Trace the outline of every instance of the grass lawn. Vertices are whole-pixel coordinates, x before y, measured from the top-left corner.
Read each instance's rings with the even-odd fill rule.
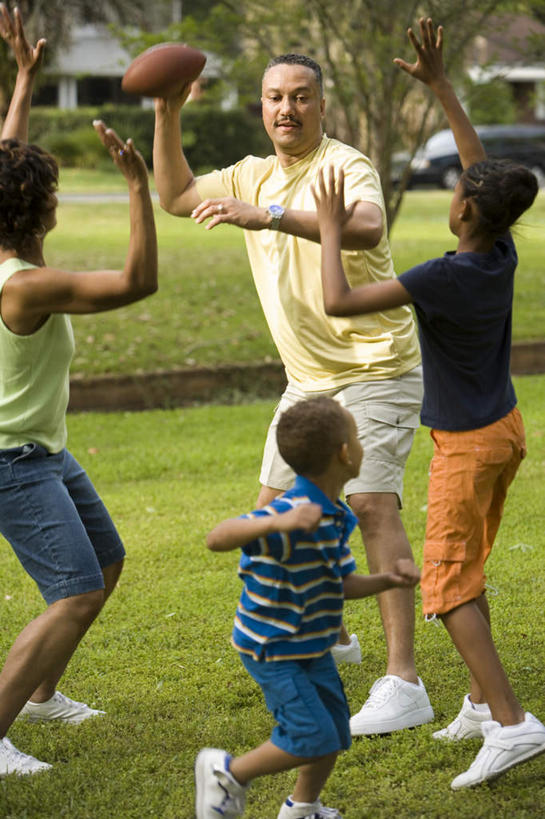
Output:
[[[169,216],[156,205],[160,260],[160,290],[150,299],[107,314],[73,317],[77,345],[73,374],[127,373],[225,363],[266,361],[278,358],[252,283],[241,230],[225,226],[209,232],[187,220]],[[46,257],[49,265],[75,270],[123,266],[128,236],[128,205],[119,202],[85,203],[62,201],[59,207],[59,225],[47,240]],[[450,192],[432,191],[409,191],[391,236],[396,269],[400,272],[418,262],[440,254],[455,245],[447,226]],[[545,324],[545,301],[542,297],[542,260],[545,254],[545,241],[542,228],[545,217],[545,193],[541,194],[520,232],[514,327],[514,339],[541,338]],[[115,174],[62,171],[61,192],[81,193],[90,190],[104,193],[124,190]]]
[[[193,815],[193,759],[203,745],[219,746],[240,754],[268,737],[272,725],[256,685],[247,677],[228,641],[239,590],[236,553],[212,554],[205,549],[204,535],[218,520],[253,508],[263,439],[274,404],[268,401],[237,407],[208,407],[130,414],[69,416],[70,448],[89,471],[121,531],[129,553],[120,585],[68,668],[61,688],[69,695],[107,711],[107,717],[76,726],[14,724],[9,736],[18,747],[54,764],[52,771],[20,780],[13,777],[0,781],[0,815],[12,819],[92,819],[131,818],[191,819]],[[430,734],[455,716],[467,689],[466,673],[442,627],[424,623],[418,613],[416,638],[418,669],[427,686],[437,718],[433,724],[382,738],[359,738],[340,759],[324,791],[325,803],[337,806],[346,819],[517,817],[542,816],[545,802],[545,757],[539,758],[476,790],[453,793],[449,786],[453,777],[468,766],[480,745],[474,740],[452,745],[435,742]],[[527,427],[529,456],[513,486],[495,548],[488,565],[491,607],[498,647],[513,684],[524,706],[544,719],[543,678],[545,663],[543,607],[544,595],[545,377],[516,378],[516,386]],[[363,648],[363,666],[340,669],[352,709],[359,709],[373,680],[384,672],[384,643],[374,599],[347,603],[346,619],[349,629],[358,632]],[[42,610],[41,598],[3,542],[0,653],[4,655],[19,628]],[[426,430],[420,428],[408,463],[403,520],[419,561],[424,530],[429,439]],[[256,781],[249,793],[246,819],[273,819],[294,781],[292,772]],[[351,542],[361,571],[366,567],[359,534]]]

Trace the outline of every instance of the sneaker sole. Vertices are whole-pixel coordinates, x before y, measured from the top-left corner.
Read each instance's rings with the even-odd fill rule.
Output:
[[[417,727],[430,722],[434,720],[434,713],[431,706],[428,706],[411,712],[410,716],[387,721],[383,721],[368,725],[362,729],[357,726],[350,725],[350,731],[352,736],[359,736],[378,735],[385,734],[404,729]]]
[[[344,663],[345,664],[361,664],[362,660],[361,656],[357,657],[352,657],[340,654],[338,655],[332,651],[332,655],[334,660],[336,664]]]
[[[456,790],[474,787],[484,783],[485,782],[494,780],[502,775],[512,768],[522,763],[545,753],[545,744],[541,747],[530,751],[523,756],[509,763],[499,770],[490,773],[477,781],[465,784],[454,784],[455,780],[451,784],[451,789]]]
[[[62,722],[68,724],[78,724],[89,719],[97,717],[105,716],[105,714],[93,714],[77,717],[51,717],[37,716],[29,714],[19,714],[17,719],[31,723],[48,722]]]
[[[44,762],[42,766],[27,770],[14,770],[6,772],[0,772],[0,780],[12,776],[20,777],[27,776],[32,776],[50,770],[53,766]]]
[[[441,731],[437,731],[432,734],[433,739],[445,742],[457,742],[469,739],[483,739],[482,731],[478,732],[477,731],[468,733],[461,736],[453,736],[446,734],[441,733]]]

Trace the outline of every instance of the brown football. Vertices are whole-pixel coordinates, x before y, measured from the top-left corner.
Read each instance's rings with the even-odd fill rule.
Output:
[[[185,85],[194,81],[201,73],[206,62],[206,55],[199,50],[184,44],[176,43],[161,43],[148,49],[136,57],[127,69],[122,80],[122,88],[125,92],[146,97],[168,97]]]

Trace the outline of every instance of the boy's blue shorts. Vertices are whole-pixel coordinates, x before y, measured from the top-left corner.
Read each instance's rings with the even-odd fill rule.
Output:
[[[273,715],[277,723],[270,738],[273,744],[289,754],[305,758],[321,757],[350,747],[349,709],[341,680],[331,653],[327,653],[319,658],[305,660],[257,661],[247,655],[240,654],[242,662],[249,673],[260,686],[264,694],[267,707]]]

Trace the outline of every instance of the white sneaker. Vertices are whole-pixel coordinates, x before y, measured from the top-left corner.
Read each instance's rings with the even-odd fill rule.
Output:
[[[342,819],[341,814],[335,809],[323,806],[320,800],[312,803],[308,803],[294,802],[291,796],[285,801],[278,815],[277,819]]]
[[[15,774],[19,776],[37,773],[51,768],[52,766],[20,751],[5,737],[0,742],[0,778],[10,774]]]
[[[342,662],[346,663],[361,664],[362,658],[361,649],[357,635],[355,633],[350,636],[350,643],[345,645],[346,644],[337,643],[332,647],[331,652],[333,658],[337,664]]]
[[[54,695],[47,701],[40,703],[35,703],[29,700],[17,716],[31,722],[47,721],[56,720],[68,723],[77,724],[91,717],[105,715],[104,711],[93,709],[83,703],[75,701],[67,697],[57,690]]]
[[[483,738],[483,733],[482,726],[483,722],[492,720],[492,715],[489,708],[478,710],[472,707],[469,693],[464,698],[462,707],[459,713],[456,717],[448,726],[433,733],[433,738],[454,741],[478,737]]]
[[[350,718],[350,728],[352,736],[381,734],[412,727],[418,726],[433,720],[434,714],[425,687],[419,677],[418,684],[410,683],[395,675],[386,675],[375,682],[370,691],[369,697],[359,712]]]
[[[451,786],[454,790],[477,785],[485,781],[496,778],[514,766],[545,752],[545,726],[532,713],[526,712],[524,721],[516,725],[503,726],[499,723],[492,720],[483,723],[482,727],[484,738],[482,747],[468,770],[459,775],[451,782]]]
[[[196,797],[196,819],[217,819],[221,817],[225,819],[233,819],[242,815],[245,805],[246,795],[249,785],[244,786],[237,782],[228,770],[229,754],[223,750],[210,748],[205,748],[198,753],[195,765]]]

